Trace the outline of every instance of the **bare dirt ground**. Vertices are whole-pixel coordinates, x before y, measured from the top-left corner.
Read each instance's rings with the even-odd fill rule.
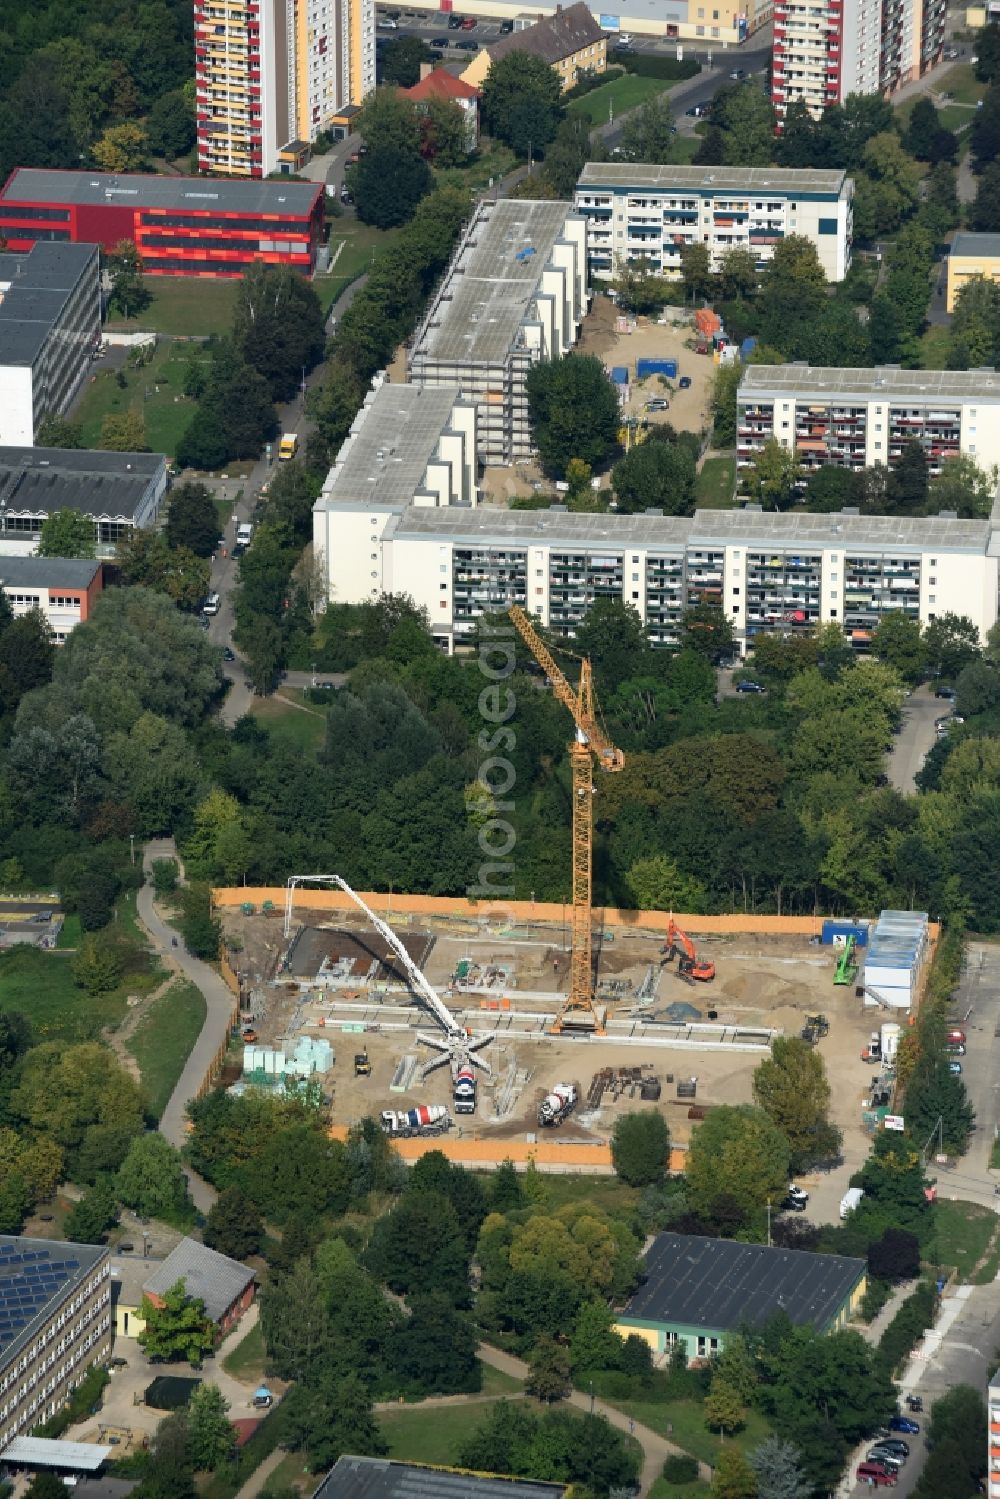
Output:
[[[515,1140],[536,1129],[537,1102],[558,1081],[574,1082],[582,1099],[577,1113],[560,1130],[564,1140],[605,1140],[621,1110],[656,1107],[664,1113],[676,1143],[690,1139],[689,1100],[677,1100],[677,1082],[697,1077],[697,1106],[751,1102],[753,1073],[765,1051],[626,1044],[614,1038],[552,1036],[530,1039],[507,1032],[529,1028],[521,1017],[531,1015],[539,1032],[556,1013],[568,983],[567,929],[536,924],[494,933],[443,921],[426,924],[394,918],[399,933],[416,940],[429,930],[434,940],[424,968],[430,981],[472,1030],[496,1029],[497,1039],[486,1051],[494,1075],[481,1083],[478,1115],[455,1121],[462,1133]],[[671,967],[659,968],[659,937],[617,930],[601,952],[598,970],[599,994],[611,1018],[669,1022],[667,1007],[679,1001],[695,1006],[703,1019],[744,1032],[762,1027],[797,1036],[808,1012],[823,1011],[830,1020],[830,1034],[818,1044],[831,1082],[833,1117],[854,1144],[862,1143],[861,1109],[869,1073],[859,1054],[881,1017],[863,1009],[852,987],[833,986],[834,954],[798,938],[699,937],[698,954],[715,962],[718,976],[711,985],[688,986]],[[247,916],[228,911],[224,924],[244,945],[238,958],[256,998],[255,1028],[261,1043],[293,1049],[298,1035],[324,1036],[334,1044],[336,1063],[324,1080],[334,1122],[348,1123],[369,1112],[451,1101],[447,1067],[397,1093],[389,1087],[401,1057],[408,1054],[424,1063],[430,1054],[415,1042],[416,1029],[434,1029],[434,1022],[403,989],[361,984],[335,991],[301,987],[279,971],[285,950],[279,914]],[[658,1076],[662,1090],[659,1103],[642,1103],[637,1096],[605,1097],[597,1111],[587,1109],[586,1095],[599,1068],[642,1067]],[[484,993],[459,993],[449,987],[462,961],[497,970],[497,982]],[[306,925],[351,927],[352,919],[296,911]],[[652,1002],[638,1010],[636,993],[652,968],[655,986]],[[368,1078],[354,1077],[353,1056],[366,1049],[373,1068]],[[336,999],[362,1004],[345,1030],[343,1010],[331,1013]]]
[[[648,399],[666,397],[671,403],[666,412],[647,414],[650,421],[671,423],[676,429],[700,433],[707,428],[711,381],[716,369],[710,357],[694,353],[694,331],[688,326],[661,325],[647,318],[638,318],[633,333],[617,333],[615,326],[617,310],[607,297],[596,296],[586,320],[575,352],[599,356],[609,372],[613,366],[625,364],[629,367],[631,394],[624,410],[631,415],[644,416],[644,404]],[[651,357],[677,359],[678,375],[691,378],[691,386],[682,392],[675,382],[670,382],[671,389],[655,377],[638,384],[635,379],[637,359]]]

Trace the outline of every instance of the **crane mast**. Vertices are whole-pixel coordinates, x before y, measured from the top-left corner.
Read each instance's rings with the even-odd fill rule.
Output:
[[[583,1028],[597,1032],[604,1030],[594,1003],[593,956],[592,952],[593,768],[595,760],[605,772],[621,771],[625,762],[623,752],[611,743],[597,720],[590,660],[582,659],[578,687],[574,690],[523,610],[515,604],[507,610],[513,624],[551,683],[554,695],[571,713],[577,731],[569,749],[572,774],[572,939],[569,995],[553,1029]]]

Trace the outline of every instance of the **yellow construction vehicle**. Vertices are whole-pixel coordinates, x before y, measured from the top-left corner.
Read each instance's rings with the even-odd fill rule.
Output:
[[[590,661],[581,659],[578,687],[573,689],[521,607],[514,605],[507,612],[528,648],[549,679],[555,696],[572,714],[577,734],[569,749],[572,771],[573,811],[572,844],[572,940],[569,996],[554,1024],[553,1031],[559,1033],[565,1029],[580,1029],[603,1034],[603,1018],[595,1008],[592,944],[593,761],[607,772],[618,772],[624,767],[624,753],[612,744],[597,720]]]

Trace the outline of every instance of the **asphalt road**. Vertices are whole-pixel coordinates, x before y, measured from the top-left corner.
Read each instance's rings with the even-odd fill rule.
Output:
[[[921,768],[927,754],[935,742],[934,719],[948,715],[952,704],[935,698],[928,686],[923,686],[908,696],[903,707],[903,720],[900,732],[895,737],[892,751],[889,756],[886,769],[891,785],[901,792],[912,793],[915,789],[915,777]]]

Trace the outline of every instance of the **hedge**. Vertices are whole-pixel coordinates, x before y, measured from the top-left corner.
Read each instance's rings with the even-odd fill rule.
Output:
[[[644,77],[648,77],[669,81],[678,81],[688,79],[700,73],[702,65],[693,59],[678,60],[674,57],[663,57],[646,53],[641,54],[615,48],[609,58],[609,62],[622,67],[628,72]]]
[[[938,1297],[935,1285],[929,1281],[923,1281],[903,1302],[884,1333],[879,1346],[879,1355],[888,1373],[893,1374],[910,1355],[922,1336],[933,1324]]]

